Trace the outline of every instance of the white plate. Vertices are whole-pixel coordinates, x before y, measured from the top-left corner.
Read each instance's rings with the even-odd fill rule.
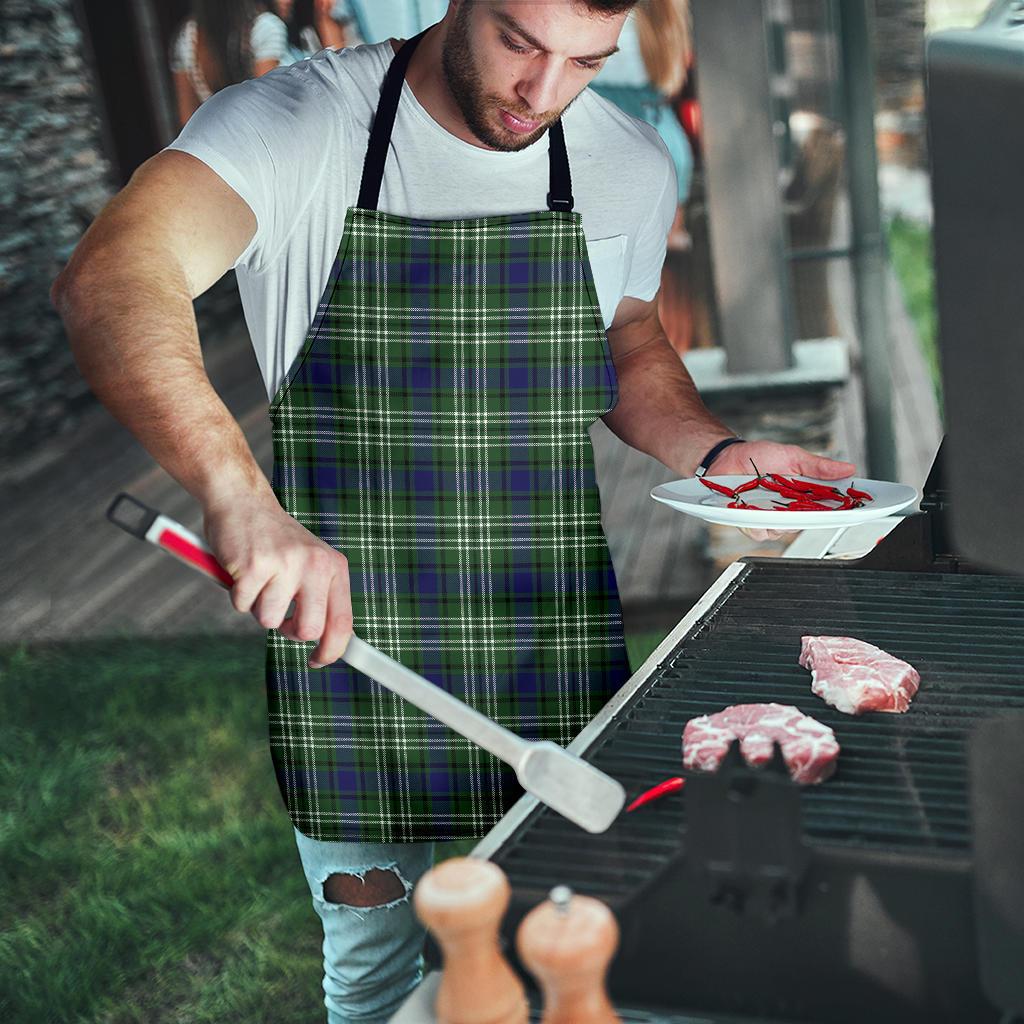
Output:
[[[858,477],[814,482],[836,486],[843,490],[850,486],[873,495],[873,500],[856,509],[823,511],[753,510],[728,508],[729,498],[705,487],[697,477],[662,484],[651,490],[654,499],[680,511],[711,523],[746,528],[763,528],[795,530],[849,526],[892,515],[920,501],[920,493],[911,486],[893,482],[870,480]],[[742,494],[742,500],[768,507],[773,500],[786,501],[776,493],[759,488]],[[750,479],[750,475],[707,476],[710,481],[732,488]]]

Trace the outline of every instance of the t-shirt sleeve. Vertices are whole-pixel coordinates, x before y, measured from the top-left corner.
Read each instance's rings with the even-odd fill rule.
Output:
[[[166,148],[187,152],[207,165],[250,206],[257,221],[256,233],[236,262],[255,274],[261,272],[280,254],[290,233],[303,214],[337,139],[339,112],[336,104],[329,103],[305,62],[221,90],[198,108],[175,141]]]
[[[271,60],[284,61],[288,48],[288,34],[286,25],[279,17],[269,12],[263,12],[255,18],[250,35],[250,44],[254,61]]]
[[[678,202],[676,174],[673,162],[667,148],[658,136],[652,132],[652,140],[658,148],[658,161],[662,166],[661,185],[651,206],[650,211],[639,229],[633,251],[628,278],[624,294],[649,302],[657,294],[661,281],[661,271],[666,256],[668,234],[675,216]]]

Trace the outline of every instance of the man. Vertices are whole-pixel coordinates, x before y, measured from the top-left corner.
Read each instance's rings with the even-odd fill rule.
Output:
[[[603,535],[588,427],[599,415],[622,438],[685,477],[713,462],[715,473],[748,472],[751,455],[762,469],[836,479],[854,470],[791,446],[740,442],[706,410],[657,321],[657,287],[677,192],[671,161],[654,131],[584,88],[616,45],[629,0],[451,0],[444,19],[416,38],[330,53],[222,92],[201,108],[174,145],[145,164],[93,224],[54,289],[80,367],[100,398],[203,506],[205,536],[233,578],[232,603],[268,628],[267,685],[274,766],[325,936],[325,1001],[330,1022],[386,1019],[416,982],[421,938],[407,896],[432,859],[433,840],[482,836],[519,795],[511,770],[338,661],[354,628],[366,639],[521,735],[568,743],[629,676],[615,578]],[[191,301],[233,266],[270,399],[276,464],[269,484],[203,371]]]

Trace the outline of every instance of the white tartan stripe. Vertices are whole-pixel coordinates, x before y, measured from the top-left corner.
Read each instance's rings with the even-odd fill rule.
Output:
[[[587,427],[596,419],[595,349],[604,335],[595,293],[580,265],[584,243],[578,215],[516,225],[498,217],[418,226],[404,219],[350,210],[346,224],[350,253],[361,269],[320,311],[326,313],[311,341],[352,356],[319,364],[319,377],[299,378],[306,350],[289,371],[272,415],[276,443],[286,462],[279,495],[283,505],[320,538],[340,551],[372,551],[373,557],[356,563],[364,606],[359,634],[400,661],[422,656],[458,677],[468,703],[509,726],[534,727],[566,743],[589,721],[594,709],[578,679],[590,678],[590,659],[613,666],[622,647],[621,614],[587,609],[586,580],[599,578],[602,551],[607,558]],[[280,780],[294,821],[328,838],[370,839],[387,842],[424,838],[424,825],[435,839],[482,834],[500,815],[510,773],[474,745],[445,733],[423,735],[428,720],[377,683],[359,691],[367,710],[358,734],[343,715],[313,710],[348,684],[309,670],[304,661],[315,644],[290,641],[272,633],[267,639],[283,701],[270,715],[273,748],[289,766]],[[551,280],[559,282],[550,305],[494,307],[482,245],[491,239],[509,243],[547,237]],[[389,284],[390,241],[428,243],[443,231],[454,246],[453,310],[419,307],[408,301],[408,284]],[[447,409],[400,408],[387,388],[409,370],[407,324],[417,341],[447,347],[439,372],[450,384]],[[362,814],[323,805],[315,779],[349,768],[330,733],[345,726],[360,774],[386,798]],[[471,790],[468,810],[421,812],[412,759],[420,754],[451,752],[459,799]],[[405,453],[425,441],[443,457],[444,478],[453,482],[437,514],[410,514],[411,484],[393,482],[414,463]],[[540,487],[542,510],[525,517],[504,512],[510,497],[489,483],[501,470],[503,452],[515,457],[518,473],[550,474],[550,482]],[[451,617],[408,614],[398,592],[398,579],[423,571],[422,564],[445,576]],[[541,409],[494,409],[493,388],[503,368],[491,369],[498,341],[519,359],[530,345],[530,361],[516,365]],[[544,612],[507,620],[510,598],[496,589],[530,562],[534,571],[557,581]],[[534,653],[545,713],[498,711],[512,699],[497,686]],[[331,470],[334,449],[346,453],[333,469],[341,480],[354,476],[359,484],[336,496],[344,510],[321,507],[315,496],[320,469]],[[353,399],[341,418],[334,406],[311,400],[342,364]],[[290,400],[295,379],[305,379],[301,398]],[[522,258],[534,260],[536,250],[525,247]],[[537,396],[555,396],[549,409]],[[419,563],[411,554],[437,555]],[[546,360],[546,344],[558,355]]]

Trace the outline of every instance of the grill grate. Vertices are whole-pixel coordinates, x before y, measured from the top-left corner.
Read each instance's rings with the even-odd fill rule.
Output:
[[[965,740],[973,723],[987,717],[1024,709],[1024,580],[994,576],[856,570],[849,567],[771,562],[749,562],[706,616],[648,678],[587,751],[586,758],[622,782],[631,798],[661,779],[681,773],[681,733],[686,720],[733,704],[771,701],[793,705],[834,729],[842,747],[837,774],[824,784],[801,791],[803,826],[808,845],[964,860],[970,847]],[[589,837],[553,813],[540,808],[493,855],[515,885],[543,888],[563,880],[597,897],[611,898],[637,890],[677,850],[685,825],[685,790],[619,819],[606,834]],[[810,692],[810,674],[798,665],[801,635],[853,635],[913,664],[922,676],[921,688],[907,714],[852,717],[837,712]]]

